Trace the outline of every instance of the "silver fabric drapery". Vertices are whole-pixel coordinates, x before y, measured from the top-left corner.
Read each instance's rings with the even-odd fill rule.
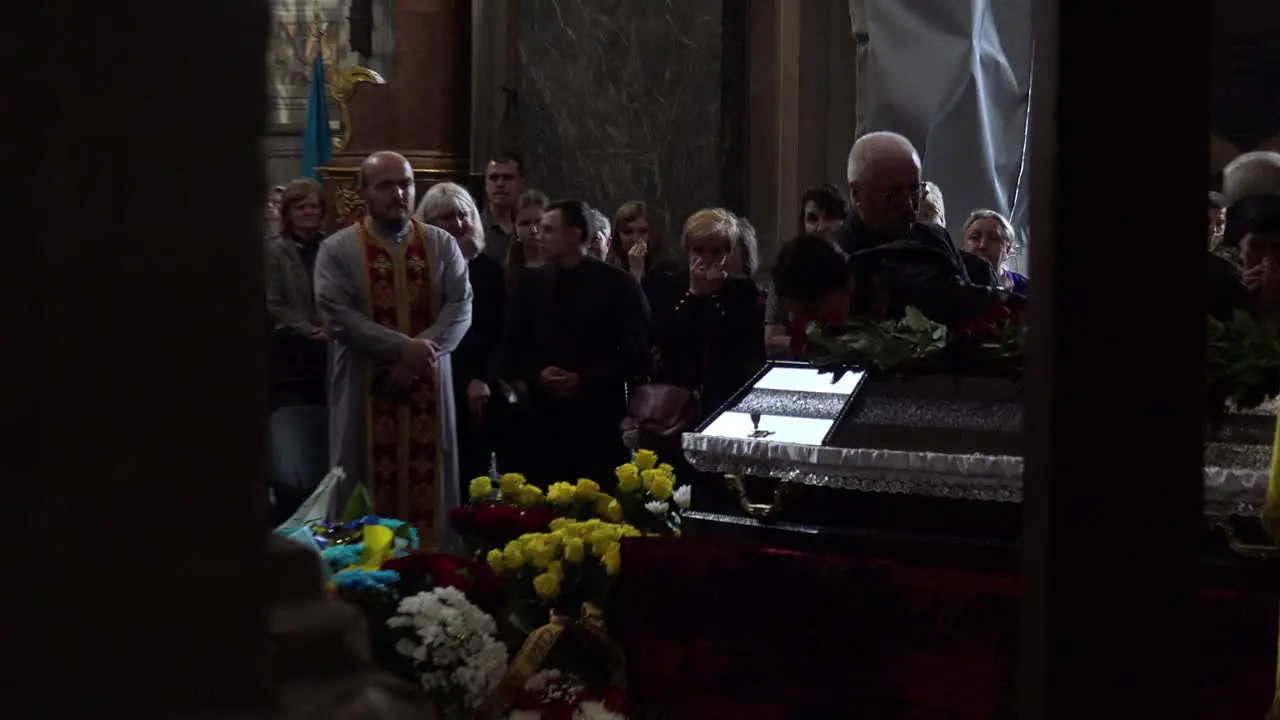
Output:
[[[947,228],[955,238],[971,209],[992,208],[1010,218],[1018,234],[1016,245],[1021,249],[1009,263],[1013,269],[1025,272],[1029,214],[1027,146],[1032,69],[1031,0],[850,0],[851,27],[858,42],[858,132],[891,130],[909,137],[922,153],[925,177],[939,185],[945,200]]]

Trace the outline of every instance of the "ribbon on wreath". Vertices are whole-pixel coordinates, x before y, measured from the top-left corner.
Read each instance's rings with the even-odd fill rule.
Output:
[[[620,658],[623,654],[621,648],[609,637],[605,628],[603,611],[593,603],[583,602],[580,619],[574,620],[569,616],[552,612],[549,623],[535,630],[528,636],[508,667],[506,672],[492,695],[477,711],[474,717],[478,720],[498,720],[506,714],[515,698],[532,676],[542,669],[553,649],[568,629],[575,626],[587,632],[600,641]]]

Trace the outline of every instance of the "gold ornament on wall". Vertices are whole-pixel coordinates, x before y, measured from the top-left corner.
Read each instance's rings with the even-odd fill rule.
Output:
[[[361,67],[338,68],[330,77],[329,90],[339,109],[340,121],[340,130],[333,140],[335,150],[344,150],[353,136],[349,107],[359,85],[365,83],[379,85],[387,84],[385,80],[380,74],[370,69]]]
[[[357,222],[364,213],[364,204],[353,187],[341,186],[334,189],[334,196],[335,218],[341,226]]]

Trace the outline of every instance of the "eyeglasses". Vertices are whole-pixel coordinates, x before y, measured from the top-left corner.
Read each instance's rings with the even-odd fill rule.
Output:
[[[899,202],[905,199],[919,201],[924,197],[927,192],[926,188],[920,184],[913,184],[908,186],[895,188],[890,190],[880,191],[872,193],[888,202]]]

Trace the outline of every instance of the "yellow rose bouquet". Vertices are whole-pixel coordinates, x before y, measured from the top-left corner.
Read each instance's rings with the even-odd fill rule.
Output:
[[[585,602],[605,608],[613,581],[621,570],[621,539],[643,535],[638,529],[625,523],[613,523],[594,518],[582,521],[558,517],[550,523],[548,532],[522,535],[501,548],[490,550],[487,555],[488,563],[503,580],[517,605],[516,611],[532,610],[535,618],[548,607],[576,616]]]
[[[615,471],[618,482],[614,500],[619,504],[623,517],[634,526],[649,534],[676,535],[680,534],[681,518],[680,513],[689,508],[691,497],[691,486],[679,485],[673,467],[665,463],[659,463],[657,455],[649,450],[641,449],[634,453],[632,461],[619,466]]]
[[[475,478],[470,482],[469,493],[471,504],[500,504],[515,507],[532,507],[544,504],[545,500],[542,489],[534,485],[528,484],[525,477],[519,473],[504,473],[495,483],[491,478],[483,476]]]
[[[450,511],[449,520],[454,529],[482,554],[489,549],[506,547],[515,537],[542,532],[555,517],[581,521],[595,519],[611,523],[626,523],[647,534],[680,534],[680,512],[689,507],[690,486],[679,486],[672,465],[659,462],[656,453],[643,449],[634,453],[632,461],[616,467],[617,485],[614,494],[606,493],[597,481],[587,478],[551,484],[545,492],[518,473],[503,474],[496,481],[488,477],[477,477],[470,482],[468,504]]]
[[[449,521],[453,529],[466,540],[473,556],[483,556],[488,549],[503,547],[519,536],[545,531],[558,514],[545,500],[541,489],[527,483],[524,477],[516,472],[501,475],[495,484],[489,477],[478,477],[470,482],[470,503],[449,511]]]

